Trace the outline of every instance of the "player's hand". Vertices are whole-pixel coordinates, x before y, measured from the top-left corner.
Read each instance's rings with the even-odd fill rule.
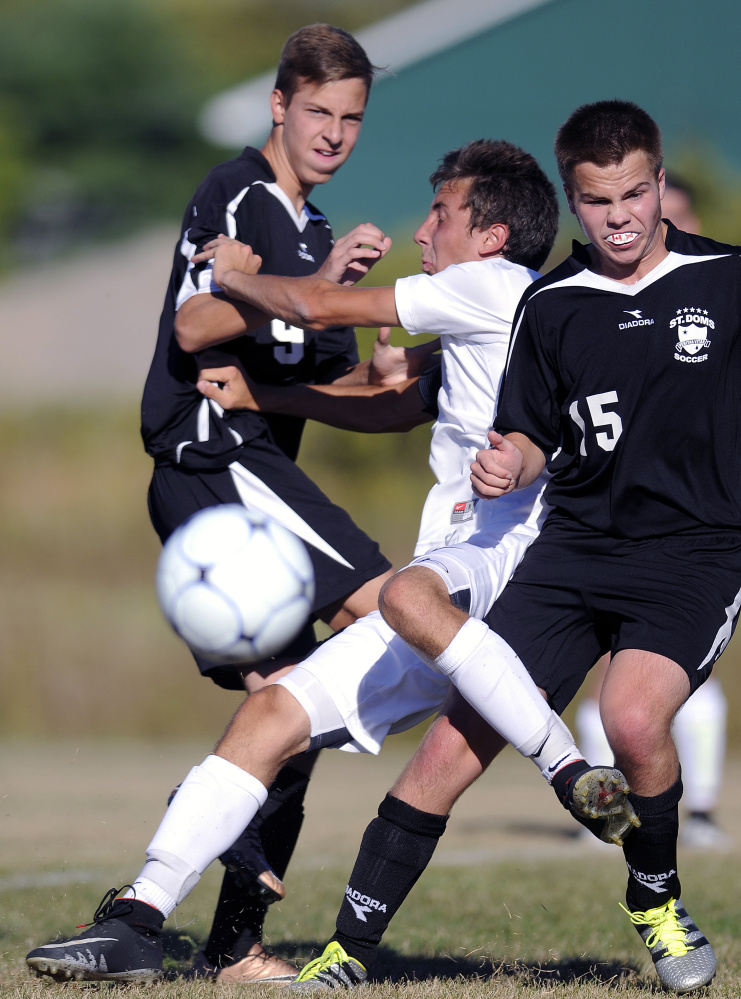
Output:
[[[317,275],[338,284],[349,286],[353,285],[369,272],[372,266],[386,255],[392,244],[391,238],[387,236],[376,226],[371,223],[364,223],[357,226],[347,234],[336,241],[329,255],[317,272]]]
[[[369,384],[390,386],[417,376],[431,364],[431,354],[440,349],[440,340],[436,339],[412,348],[393,346],[390,342],[390,327],[381,327],[373,347],[368,377]]]
[[[231,365],[213,369],[204,369],[199,372],[197,388],[202,395],[215,401],[225,410],[241,409],[260,411],[260,407],[254,393],[259,390],[255,384],[246,374],[237,367]]]
[[[474,493],[482,499],[491,499],[507,494],[516,488],[523,466],[523,454],[517,446],[492,429],[487,435],[492,447],[478,452],[475,460],[471,466],[471,481]]]
[[[250,275],[257,274],[262,264],[262,259],[259,255],[254,253],[250,246],[220,233],[218,237],[205,244],[202,250],[191,258],[191,263],[198,264],[212,260],[213,276],[214,281],[221,287],[224,275],[229,271],[236,271]]]

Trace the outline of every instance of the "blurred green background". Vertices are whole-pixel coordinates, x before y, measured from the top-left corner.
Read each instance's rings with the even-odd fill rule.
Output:
[[[1,0],[0,11],[0,294],[25,280],[29,302],[53,268],[157,224],[175,227],[193,188],[207,169],[229,153],[209,146],[197,133],[197,116],[209,96],[274,66],[286,35],[306,22],[324,19],[353,31],[408,5],[402,0],[377,0],[372,6],[352,0],[209,0]],[[217,733],[241,699],[201,680],[187,650],[163,623],[154,598],[152,578],[159,547],[145,511],[150,464],[138,435],[138,392],[112,395],[108,401],[43,403],[48,393],[35,386],[33,362],[5,374],[27,388],[24,406],[8,395],[0,404],[0,730],[6,736],[136,735],[153,738]],[[364,437],[310,425],[300,463],[375,538],[398,566],[410,557],[423,499],[431,482],[427,465],[429,426],[408,434]],[[705,231],[733,242],[741,238],[741,181],[731,159],[698,134],[696,141],[673,142],[671,167],[693,186]],[[398,218],[395,250],[373,278],[383,284],[418,267],[411,219]],[[731,703],[730,738],[739,743],[741,692],[736,642],[718,668]],[[552,263],[565,254],[575,229],[567,217]],[[404,149],[401,145],[385,169],[405,174]],[[7,349],[23,332],[7,327],[1,334]],[[428,199],[423,178],[414,173],[422,207]],[[361,354],[367,354],[373,333],[361,333]]]

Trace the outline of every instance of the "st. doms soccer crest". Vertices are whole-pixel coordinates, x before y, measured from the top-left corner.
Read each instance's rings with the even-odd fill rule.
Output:
[[[706,339],[707,329],[714,329],[714,321],[708,317],[707,310],[685,308],[677,310],[677,314],[670,324],[671,329],[676,327],[679,339],[675,346],[674,358],[679,361],[693,363],[698,363],[706,360],[708,356],[699,352],[710,347],[711,341]]]

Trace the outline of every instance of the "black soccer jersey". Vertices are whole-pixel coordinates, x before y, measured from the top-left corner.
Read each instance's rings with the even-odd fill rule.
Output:
[[[276,319],[247,335],[192,356],[179,348],[173,327],[177,306],[199,288],[212,288],[210,263],[193,268],[190,257],[221,232],[247,243],[263,258],[261,273],[291,276],[313,275],[329,254],[334,240],[327,219],[307,202],[299,216],[285,193],[278,187],[271,167],[261,153],[248,147],[236,158],[215,167],[202,182],[186,210],[160,323],[157,343],[142,402],[142,434],[146,448],[158,464],[175,464],[185,468],[224,467],[236,458],[244,444],[267,431],[286,455],[295,460],[305,420],[299,418],[239,411],[221,413],[220,408],[204,399],[195,387],[199,367],[226,365],[236,355],[254,381],[277,385],[333,381],[359,360],[354,330],[348,326],[319,332],[294,328]]]
[[[552,458],[546,499],[561,513],[608,535],[632,539],[660,536],[702,527],[741,529],[741,259],[738,248],[681,232],[668,224],[667,257],[637,284],[625,285],[591,272],[585,248],[576,243],[571,257],[527,290],[519,307],[495,425],[500,433],[522,432]]]

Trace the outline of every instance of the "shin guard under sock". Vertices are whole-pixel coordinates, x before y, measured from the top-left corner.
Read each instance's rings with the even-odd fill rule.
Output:
[[[623,850],[628,870],[628,881],[626,895],[627,907],[632,911],[642,911],[663,905],[671,898],[680,898],[681,887],[677,872],[677,839],[679,826],[678,807],[682,794],[682,783],[680,777],[669,789],[656,796],[644,797],[631,793],[630,799],[641,820],[641,826],[631,831],[624,844]]]
[[[378,815],[367,827],[338,917],[335,938],[349,954],[368,968],[372,962],[378,945],[389,923],[428,864],[447,823],[447,816],[423,812],[388,794],[379,808]]]

